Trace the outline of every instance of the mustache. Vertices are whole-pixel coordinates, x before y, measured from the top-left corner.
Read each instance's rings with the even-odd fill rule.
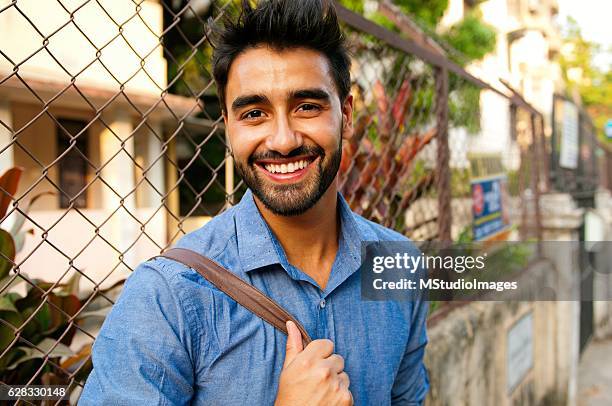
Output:
[[[323,158],[326,155],[322,147],[316,146],[302,146],[293,150],[288,154],[284,155],[276,151],[267,151],[253,154],[249,157],[248,162],[251,165],[253,165],[255,161],[267,159],[268,160],[278,159],[283,158],[289,158],[306,155],[313,156],[319,156]]]

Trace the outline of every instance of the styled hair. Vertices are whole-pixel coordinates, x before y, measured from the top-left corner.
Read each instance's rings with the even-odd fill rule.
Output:
[[[217,87],[222,110],[226,112],[225,94],[229,71],[235,58],[248,49],[264,46],[280,51],[292,48],[305,48],[320,52],[328,59],[330,70],[341,101],[345,100],[350,90],[350,61],[344,36],[340,27],[334,6],[329,0],[260,0],[254,8],[249,0],[242,0],[240,14],[236,19],[228,15],[222,26],[213,30],[213,74]]]

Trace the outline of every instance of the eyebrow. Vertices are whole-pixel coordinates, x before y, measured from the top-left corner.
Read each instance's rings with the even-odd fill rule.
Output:
[[[303,89],[292,91],[289,96],[290,99],[312,99],[326,101],[330,101],[330,96],[328,92],[319,88],[313,88],[311,89]],[[231,110],[236,111],[250,105],[263,103],[270,104],[269,100],[265,95],[257,94],[238,96],[232,103]]]
[[[269,103],[269,99],[263,95],[252,94],[254,95],[248,95],[237,97],[232,103],[232,110],[235,111],[247,106],[255,104],[264,103]]]
[[[292,99],[312,99],[326,101],[330,101],[330,96],[328,92],[322,89],[318,88],[313,88],[311,89],[304,89],[298,90],[291,92],[290,97]]]

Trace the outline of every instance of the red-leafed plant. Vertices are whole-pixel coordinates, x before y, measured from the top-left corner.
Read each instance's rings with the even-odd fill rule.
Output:
[[[376,81],[372,89],[375,101],[375,114],[363,114],[356,119],[354,137],[343,145],[343,155],[340,170],[340,178],[342,190],[353,209],[366,217],[373,218],[392,227],[396,216],[406,210],[409,204],[417,199],[434,185],[435,172],[423,174],[416,179],[411,175],[418,153],[435,138],[436,132],[435,127],[423,132],[407,132],[408,115],[413,103],[414,95],[410,79],[405,78],[394,97],[389,97],[381,81]]]

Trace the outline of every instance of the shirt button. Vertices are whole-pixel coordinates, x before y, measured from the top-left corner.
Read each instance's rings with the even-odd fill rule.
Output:
[[[324,299],[323,298],[320,302],[320,308],[323,309],[326,307],[326,300]]]

